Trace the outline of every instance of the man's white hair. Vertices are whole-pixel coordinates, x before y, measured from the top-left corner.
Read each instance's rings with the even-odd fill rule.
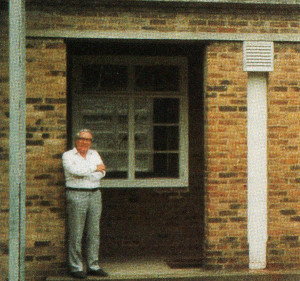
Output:
[[[79,138],[81,133],[83,132],[87,132],[91,134],[93,136],[92,132],[90,131],[92,130],[86,129],[82,129],[80,130],[76,133],[75,138],[78,139]]]

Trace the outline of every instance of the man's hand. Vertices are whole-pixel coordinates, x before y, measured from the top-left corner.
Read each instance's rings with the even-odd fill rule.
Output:
[[[106,171],[106,166],[103,164],[99,164],[98,166],[97,164],[97,168],[96,172],[101,172]]]

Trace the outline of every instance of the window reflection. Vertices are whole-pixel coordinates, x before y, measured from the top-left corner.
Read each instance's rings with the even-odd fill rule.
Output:
[[[84,89],[91,90],[126,90],[128,83],[127,66],[117,65],[98,65],[95,64],[83,66],[82,71],[82,84]]]
[[[158,65],[153,66],[136,66],[135,69],[136,78],[135,81],[135,89],[138,91],[179,91],[179,71],[178,66]]]
[[[142,99],[141,98],[136,100],[135,121],[135,131],[136,169],[135,176],[138,178],[165,177],[173,177],[177,178],[179,175],[178,161],[179,157],[179,99],[163,98]],[[145,131],[147,131],[148,135],[145,135]]]

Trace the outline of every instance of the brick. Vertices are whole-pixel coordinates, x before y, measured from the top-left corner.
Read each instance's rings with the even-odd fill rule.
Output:
[[[282,242],[297,242],[299,239],[299,237],[297,236],[282,236],[281,239]]]
[[[41,140],[27,140],[26,143],[27,146],[43,146],[44,144],[45,143]]]
[[[35,241],[34,244],[35,247],[47,247],[51,245],[51,241]]]
[[[51,105],[42,105],[38,106],[35,106],[34,109],[38,111],[51,111],[55,109],[55,107]]]
[[[35,174],[34,179],[42,180],[46,179],[50,179],[54,176],[50,174],[39,174],[41,175],[36,175]]]
[[[219,109],[219,111],[224,112],[236,112],[238,108],[235,106],[220,106]]]
[[[156,19],[152,19],[154,20],[150,20],[150,25],[165,25],[166,24],[166,20]]]
[[[26,103],[29,104],[35,104],[43,102],[42,101],[42,99],[40,98],[26,98]]]
[[[236,177],[239,175],[236,173],[231,172],[229,173],[219,173],[219,177],[222,178],[229,178]]]
[[[221,216],[236,216],[237,215],[237,211],[225,210],[224,211],[220,211],[219,214]]]
[[[240,209],[242,205],[239,203],[233,203],[235,204],[230,204],[229,208],[230,206],[230,209]]]
[[[42,138],[45,139],[49,139],[50,138],[50,134],[46,133],[44,133],[43,135],[42,133]]]
[[[224,223],[228,221],[226,219],[218,218],[209,218],[208,221],[210,223]]]
[[[37,259],[35,260],[40,262],[43,261],[48,261],[55,260],[55,256],[47,255],[43,256],[38,256],[34,259]]]
[[[45,101],[46,103],[53,104],[65,104],[67,102],[66,99],[67,98],[46,98]]]
[[[33,262],[34,260],[34,256],[32,256],[26,255],[25,260],[27,262]]]
[[[191,20],[190,22],[189,20],[189,25],[194,26],[192,25],[197,25],[206,26],[207,25],[207,21],[205,20]]]
[[[286,216],[295,215],[297,212],[294,210],[288,209],[290,210],[281,210],[280,212],[281,214]]]
[[[227,87],[222,85],[223,86],[210,86],[212,87],[208,86],[207,89],[209,91],[222,92],[227,91]]]
[[[230,221],[234,223],[235,222],[239,223],[243,222],[247,222],[247,218],[245,217],[230,217]]]

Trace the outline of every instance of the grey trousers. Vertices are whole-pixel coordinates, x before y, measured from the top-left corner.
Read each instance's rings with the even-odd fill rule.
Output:
[[[86,249],[85,249],[87,261],[87,267],[92,270],[98,270],[99,268],[100,226],[100,221],[102,209],[102,202],[101,191],[99,190],[92,192],[67,190],[66,198],[67,198],[68,231],[68,259],[71,272],[84,271],[82,251],[82,243],[84,230],[86,230]]]

